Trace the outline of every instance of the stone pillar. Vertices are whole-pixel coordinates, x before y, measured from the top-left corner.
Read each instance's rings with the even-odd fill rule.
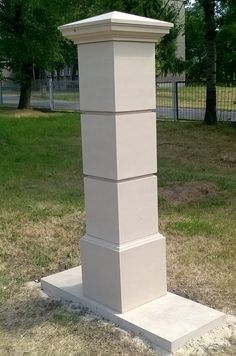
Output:
[[[63,35],[78,44],[79,54],[80,94],[80,104],[82,128],[83,163],[87,234],[81,240],[83,292],[85,296],[122,313],[166,294],[166,262],[165,239],[158,231],[157,190],[156,117],[155,61],[155,41],[170,31],[172,24],[117,12],[110,13],[59,27]]]
[[[191,338],[200,336],[207,331],[221,324],[224,319],[225,314],[166,291],[165,238],[158,233],[157,210],[155,85],[155,41],[169,31],[171,24],[160,21],[114,12],[59,27],[63,34],[79,45],[80,83],[80,97],[82,128],[83,154],[87,232],[81,243],[82,266],[75,267],[41,279],[41,286],[48,295],[81,304],[122,327],[147,337],[149,341],[170,352],[175,351]]]

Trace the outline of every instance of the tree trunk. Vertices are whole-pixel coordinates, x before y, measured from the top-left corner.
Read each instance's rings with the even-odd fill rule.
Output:
[[[77,62],[73,64],[72,69],[72,80],[75,80],[76,79],[76,75],[78,67],[78,66]]]
[[[206,88],[207,92],[206,93],[206,107],[205,116],[204,120],[206,124],[214,124],[217,122],[216,103],[216,32],[215,9],[215,0],[201,0],[204,12],[205,26],[205,37],[207,57],[206,60],[207,64],[206,73],[206,81],[207,79]]]
[[[32,82],[33,68],[33,64],[28,64],[28,63],[22,65],[21,77],[20,86],[20,98],[18,106],[18,109],[24,109],[29,107],[30,105],[31,92]]]

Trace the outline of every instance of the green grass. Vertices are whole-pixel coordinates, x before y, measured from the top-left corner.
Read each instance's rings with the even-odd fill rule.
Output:
[[[70,92],[69,91],[63,92],[55,91],[53,95],[54,100],[72,101],[78,102],[79,98],[79,93],[78,91],[74,91]],[[40,99],[44,100],[48,98],[49,101],[49,93],[43,94],[42,94],[38,92],[33,92],[32,94],[32,98],[35,99]]]
[[[188,193],[191,199],[187,202],[180,200],[178,204],[172,204],[163,198],[160,201],[160,218],[161,228],[168,239],[168,252],[169,284],[170,288],[178,293],[198,300],[217,308],[225,308],[229,310],[235,310],[236,290],[235,286],[236,268],[236,218],[236,132],[235,127],[220,123],[217,127],[208,127],[200,123],[158,123],[159,127],[158,139],[159,147],[159,183],[166,192],[179,184],[183,184],[183,193]],[[202,198],[196,191],[190,189],[188,184],[199,186],[203,184],[215,187],[215,191],[211,192]]]
[[[59,304],[48,300],[41,300],[37,292],[24,287],[25,282],[38,279],[48,274],[78,265],[80,261],[79,240],[85,231],[80,125],[79,114],[50,114],[33,111],[16,111],[4,109],[0,111],[0,239],[1,243],[0,258],[0,355],[7,355],[95,355],[152,355],[151,348],[141,348],[134,339],[125,337],[115,328],[96,320],[88,323],[83,321],[82,314],[75,314]],[[236,131],[234,127],[223,123],[215,127],[209,127],[200,123],[166,122],[158,122],[158,172],[160,188],[165,192],[181,185],[182,192],[175,195],[175,201],[171,201],[161,196],[159,203],[160,229],[167,238],[168,282],[169,290],[222,310],[235,311],[236,243]],[[202,196],[198,195],[194,189],[202,184],[208,184],[212,191]],[[225,354],[232,355],[236,353],[233,345]],[[181,200],[181,193],[188,195],[188,200]]]
[[[1,200],[0,213],[0,235],[3,246],[0,256],[7,261],[13,259],[13,265],[16,272],[14,276],[15,281],[21,283],[22,278],[33,279],[41,275],[42,271],[50,271],[50,265],[57,263],[55,259],[59,253],[56,244],[56,236],[50,236],[46,244],[43,243],[48,224],[48,234],[55,233],[49,229],[55,225],[59,231],[62,227],[62,218],[75,214],[83,216],[83,197],[82,164],[80,137],[80,126],[78,114],[70,115],[62,115],[45,114],[38,117],[11,117],[8,111],[8,116],[3,113],[0,125],[0,193]],[[65,258],[62,262],[71,266],[78,257],[78,251],[70,251],[71,246],[65,247]],[[5,286],[12,282],[12,274],[9,275],[9,283],[3,269],[0,273],[0,281],[3,277]],[[13,291],[6,288],[1,292],[1,298]],[[83,221],[78,221],[78,231],[83,228]],[[66,222],[63,228],[65,236],[68,227]],[[35,235],[40,229],[42,230],[36,239]],[[66,245],[66,235],[65,241],[60,241]],[[13,247],[9,246],[9,240]]]

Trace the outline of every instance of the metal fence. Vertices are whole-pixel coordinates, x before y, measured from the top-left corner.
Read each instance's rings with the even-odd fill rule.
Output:
[[[174,120],[204,120],[206,97],[206,88],[205,83],[195,82],[180,81],[176,82],[157,82],[156,89],[157,87],[157,118],[168,118]],[[217,115],[219,121],[236,121],[236,83],[229,84],[217,84],[216,88],[217,104]]]
[[[55,110],[79,110],[79,81],[77,80],[64,79],[62,80],[55,79],[52,81],[53,97],[53,106]]]
[[[79,110],[79,82],[66,79],[62,79],[58,80],[49,78],[49,79],[36,80],[32,82],[31,107],[43,109],[54,110]],[[17,107],[19,101],[20,93],[20,89],[19,85],[15,81],[9,80],[0,81],[0,105],[4,106]]]
[[[0,105],[15,106],[17,101],[19,101],[19,97],[20,89],[18,84],[14,82],[9,80],[4,80],[6,81],[0,81]]]
[[[203,120],[205,112],[206,89],[204,83],[189,82],[185,81],[165,82],[161,82],[157,81],[156,85],[157,111],[157,119],[185,120]],[[32,87],[31,106],[34,107],[55,110],[79,110],[79,81],[67,79],[53,79],[48,79],[34,81]],[[236,83],[218,84],[216,88],[217,92],[217,110],[218,120],[225,121],[236,121]],[[19,85],[13,81],[7,80],[0,83],[0,105],[11,106],[17,106],[19,99]]]

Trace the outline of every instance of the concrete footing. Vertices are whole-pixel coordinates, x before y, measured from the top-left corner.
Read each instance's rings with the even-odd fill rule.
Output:
[[[136,334],[144,336],[152,343],[172,353],[184,345],[189,339],[200,336],[211,329],[221,324],[224,320],[225,314],[203,305],[181,297],[171,293],[165,295],[132,310],[121,314],[98,303],[83,296],[83,292],[81,267],[79,266],[41,279],[41,286],[45,293],[54,298],[58,298],[80,304],[123,328]]]

